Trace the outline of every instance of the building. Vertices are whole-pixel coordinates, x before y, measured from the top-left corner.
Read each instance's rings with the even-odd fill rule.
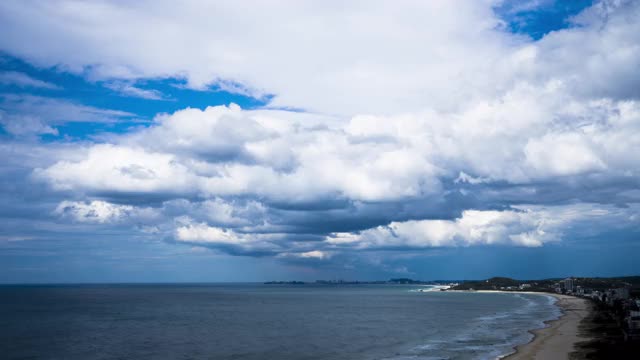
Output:
[[[575,279],[569,278],[566,279],[562,281],[564,290],[567,292],[574,292],[575,287],[574,280]]]
[[[617,299],[625,300],[630,299],[630,289],[628,288],[617,288],[619,289],[615,289],[615,294]]]
[[[626,317],[624,327],[623,329],[625,337],[625,340],[636,339],[640,338],[640,311],[630,311],[628,316]]]
[[[603,299],[609,306],[613,306],[616,301],[622,301],[630,299],[630,292],[628,288],[618,288],[616,289],[610,289],[605,292]]]

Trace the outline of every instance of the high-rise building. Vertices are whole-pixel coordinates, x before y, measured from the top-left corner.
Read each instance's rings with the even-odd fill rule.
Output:
[[[563,279],[563,283],[565,291],[569,292],[573,292],[575,288],[574,279],[570,278],[568,278],[564,280]]]

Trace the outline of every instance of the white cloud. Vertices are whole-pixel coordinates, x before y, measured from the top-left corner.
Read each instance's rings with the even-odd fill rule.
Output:
[[[447,220],[420,220],[401,222],[393,222],[388,225],[366,230],[357,235],[351,234],[335,234],[327,238],[328,244],[339,245],[348,244],[357,248],[414,248],[504,244],[511,245],[536,247],[556,238],[546,232],[539,219],[535,219],[532,214],[513,211],[488,211],[466,210],[459,219],[453,221]]]
[[[640,141],[634,141],[632,134],[640,134],[640,104],[634,101],[581,103],[576,101],[556,87],[541,90],[526,86],[494,102],[477,105],[456,114],[430,112],[389,117],[365,116],[334,120],[321,128],[305,114],[276,111],[245,111],[235,106],[210,107],[205,110],[189,109],[158,117],[155,125],[132,134],[114,138],[115,144],[93,145],[83,161],[62,161],[38,173],[59,188],[133,192],[166,192],[202,195],[206,197],[249,194],[276,200],[300,201],[336,196],[352,200],[375,201],[430,196],[441,192],[443,177],[478,185],[501,181],[517,184],[544,180],[563,181],[557,176],[575,176],[588,173],[598,173],[614,176],[640,175],[640,163],[628,154],[640,152]],[[288,126],[281,126],[283,117]]]
[[[281,253],[289,257],[326,259],[341,250],[486,245],[540,246],[559,239],[585,218],[607,219],[607,229],[635,218],[640,160],[632,154],[640,154],[639,49],[639,2],[604,2],[576,17],[576,26],[550,33],[538,41],[505,32],[502,21],[493,12],[494,1],[407,2],[394,6],[375,1],[363,4],[251,3],[186,4],[60,1],[0,3],[0,31],[25,34],[20,37],[0,37],[0,49],[41,66],[53,66],[87,76],[130,95],[149,98],[161,96],[133,86],[149,78],[185,78],[189,87],[203,89],[209,85],[257,97],[274,94],[266,109],[244,110],[235,105],[183,110],[157,116],[149,127],[110,137],[103,143],[77,145],[77,154],[54,155],[53,163],[40,164],[34,174],[55,189],[80,197],[125,198],[132,203],[154,200],[165,216],[155,224],[145,224],[140,230],[169,235],[181,242],[219,248],[234,253]],[[67,121],[115,121],[132,115],[40,98],[4,96],[2,125],[11,133],[55,133],[55,124]],[[133,208],[85,202],[64,207],[80,219],[113,221]],[[276,111],[288,106],[315,112]],[[628,211],[613,211],[610,204],[630,207]],[[16,113],[32,116],[10,119]]]
[[[256,255],[254,254],[277,254],[284,250],[279,244],[283,238],[282,234],[266,233],[241,233],[233,229],[211,226],[204,222],[195,222],[191,218],[183,216],[176,219],[176,224],[173,237],[176,241],[190,244],[219,249],[236,254]]]
[[[305,252],[297,254],[302,258],[307,258],[324,259],[330,257],[330,254],[321,251],[315,250],[311,251]]]
[[[529,140],[524,150],[527,163],[535,170],[540,171],[542,176],[553,175],[574,175],[592,171],[605,170],[606,166],[598,157],[592,149],[593,145],[588,142],[588,138],[577,133],[561,134],[547,134],[541,138]]]
[[[55,126],[72,122],[115,123],[125,119],[130,120],[135,119],[135,115],[124,111],[105,109],[82,105],[66,100],[30,95],[0,94],[0,125],[8,132],[14,135],[23,136],[46,134],[58,135]]]
[[[5,131],[15,136],[30,136],[36,134],[40,135],[43,134],[47,134],[58,135],[58,130],[48,125],[40,118],[36,116],[8,114],[0,109],[0,123]]]
[[[458,176],[454,181],[456,183],[467,183],[475,185],[478,184],[486,183],[491,181],[490,179],[486,178],[474,177],[467,174],[465,172],[461,171]]]
[[[74,1],[2,3],[0,29],[6,33],[21,33],[20,37],[7,36],[0,39],[0,48],[41,65],[63,64],[68,70],[80,73],[87,72],[96,79],[130,79],[169,77],[185,77],[191,87],[200,88],[212,83],[229,90],[229,85],[256,96],[266,93],[274,94],[273,106],[289,106],[328,113],[354,114],[361,113],[391,114],[428,109],[449,110],[475,102],[499,97],[520,81],[538,85],[556,79],[576,93],[587,96],[633,97],[640,80],[634,73],[638,66],[638,22],[634,20],[640,8],[636,2],[605,1],[607,6],[598,5],[575,20],[582,26],[551,33],[538,42],[503,31],[503,21],[493,12],[496,1],[406,2],[394,7],[383,1],[371,1],[361,5],[302,4],[295,2],[248,4],[242,2],[205,4],[195,1],[184,2],[178,7],[172,2],[156,1],[131,4],[120,2],[79,3]]]
[[[124,96],[134,97],[151,100],[167,100],[163,94],[159,91],[150,89],[144,89],[137,87],[132,84],[127,82],[118,81],[114,81],[105,83],[104,86]]]
[[[103,201],[94,200],[90,202],[66,201],[61,202],[55,210],[55,214],[62,217],[68,217],[75,221],[83,223],[115,223],[133,219],[140,220],[155,220],[158,216],[157,212],[149,208],[138,208],[133,206],[114,204]]]
[[[138,192],[142,193],[157,192],[169,192],[190,193],[193,189],[194,178],[184,166],[174,161],[175,157],[169,154],[148,152],[143,149],[106,145],[96,145],[89,149],[85,159],[79,162],[61,161],[46,169],[36,169],[36,175],[51,180],[54,187],[60,189],[86,188],[90,190],[103,191]]]
[[[237,244],[245,243],[248,241],[240,237],[232,231],[215,227],[211,227],[203,223],[197,224],[189,224],[185,226],[178,227],[176,230],[176,239],[180,241],[185,241],[197,243],[214,243]]]
[[[583,102],[566,93],[562,85],[549,84],[542,88],[523,86],[494,101],[476,104],[457,113],[428,111],[414,115],[334,117],[270,110],[243,110],[235,105],[185,110],[157,117],[151,127],[111,138],[111,144],[88,145],[86,151],[37,170],[36,175],[57,189],[77,193],[122,195],[132,200],[150,195],[169,201],[162,205],[167,218],[187,215],[194,220],[178,226],[165,225],[160,232],[188,244],[199,244],[235,254],[288,254],[283,259],[303,259],[300,254],[315,251],[331,253],[353,249],[396,249],[500,244],[533,247],[563,239],[566,230],[573,234],[576,220],[556,221],[570,215],[538,209],[519,209],[518,205],[532,201],[546,203],[545,183],[561,189],[564,200],[622,204],[635,202],[632,179],[640,174],[640,162],[627,154],[640,152],[640,143],[633,134],[640,134],[640,104],[635,101],[602,100]],[[478,196],[485,205],[510,203],[512,211],[465,210],[456,220],[435,220],[428,218],[466,205],[445,200],[451,186],[461,186],[462,197]],[[336,231],[331,227],[338,221],[365,223],[373,218],[382,225],[362,232],[330,235],[321,247],[310,241]],[[304,211],[280,211],[272,207],[322,206],[344,200],[339,213]],[[576,191],[576,182],[600,190],[602,194]],[[635,213],[634,207],[628,213],[611,215],[621,223]],[[596,232],[598,221],[583,226]],[[613,220],[602,229],[615,227]]]
[[[43,89],[58,90],[61,88],[54,84],[37,79],[23,73],[14,71],[7,71],[3,72],[0,72],[0,84],[7,85],[15,85],[21,87],[41,88]]]
[[[311,251],[295,253],[286,252],[278,254],[279,258],[287,259],[310,260],[329,260],[333,255],[329,252],[316,250]]]
[[[586,225],[590,222],[602,225],[612,221],[622,221],[621,226],[629,226],[632,220],[623,220],[628,212],[620,209],[604,208],[592,205],[581,204],[575,205],[549,207],[525,205],[515,207],[510,210],[497,211],[493,210],[465,210],[460,217],[454,220],[414,220],[402,222],[393,222],[357,233],[333,233],[324,240],[330,247],[337,248],[373,249],[380,248],[412,248],[493,245],[508,245],[530,247],[538,247],[550,242],[559,241],[565,236],[562,232],[577,224]],[[611,224],[607,224],[606,228],[611,228]]]
[[[359,200],[379,200],[433,194],[439,189],[439,182],[435,177],[437,170],[421,154],[393,144],[383,146],[372,143],[352,143],[347,135],[339,129],[309,129],[303,122],[307,117],[304,113],[292,128],[277,130],[263,114],[274,116],[280,113],[242,111],[237,106],[208,108],[204,111],[189,109],[158,118],[158,125],[121,139],[122,145],[103,144],[92,146],[84,160],[77,162],[62,161],[36,173],[60,189],[84,189],[98,191],[141,192],[160,192],[198,194],[209,197],[229,195],[253,194],[277,200],[305,200],[337,195]]]

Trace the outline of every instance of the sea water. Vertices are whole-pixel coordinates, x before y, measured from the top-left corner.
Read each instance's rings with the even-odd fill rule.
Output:
[[[559,312],[551,297],[532,294],[426,291],[429,287],[402,285],[338,285],[191,284],[187,285],[86,285],[64,286],[0,286],[0,353],[4,359],[339,359],[493,359],[512,352],[515,345],[528,342],[533,336],[527,331],[544,326],[544,321],[559,317]]]

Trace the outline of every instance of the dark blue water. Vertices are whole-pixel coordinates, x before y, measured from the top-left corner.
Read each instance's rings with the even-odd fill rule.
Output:
[[[9,359],[348,359],[488,359],[510,352],[515,344],[527,342],[531,337],[527,330],[542,326],[542,321],[558,316],[557,310],[548,297],[537,295],[435,292],[415,292],[416,286],[368,285],[338,286],[226,284],[215,285],[23,286],[0,286],[0,358]]]

